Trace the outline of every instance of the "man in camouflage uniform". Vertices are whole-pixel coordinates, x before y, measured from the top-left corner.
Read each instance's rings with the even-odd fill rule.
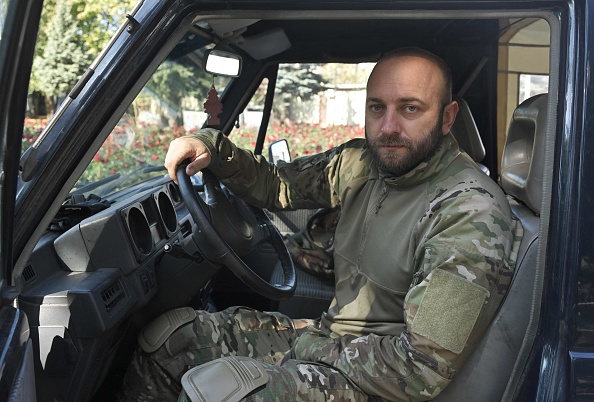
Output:
[[[236,148],[222,133],[209,129],[172,142],[165,162],[172,178],[179,162],[189,157],[193,161],[186,170],[189,175],[207,167],[235,194],[258,207],[285,209],[328,207],[342,210],[335,237],[334,259],[336,292],[334,300],[317,325],[301,328],[283,314],[235,308],[213,314],[186,309],[176,311],[183,319],[159,318],[170,323],[171,334],[150,345],[143,339],[158,339],[140,334],[140,347],[126,376],[124,391],[131,400],[174,400],[180,392],[180,399],[206,400],[217,379],[217,370],[224,366],[243,379],[247,372],[260,381],[228,400],[269,401],[304,401],[425,400],[434,398],[450,382],[489,325],[509,286],[522,231],[499,187],[481,171],[459,147],[449,131],[457,113],[457,104],[451,100],[451,76],[443,60],[418,49],[404,49],[386,55],[374,68],[367,85],[366,116],[366,139],[355,139],[329,151],[273,166],[260,157]],[[183,374],[195,365],[196,380],[179,385]],[[150,325],[142,333],[150,333],[155,327]],[[246,356],[256,360],[231,357]]]

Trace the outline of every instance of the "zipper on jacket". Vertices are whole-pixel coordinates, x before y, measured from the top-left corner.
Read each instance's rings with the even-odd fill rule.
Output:
[[[369,230],[370,220],[371,222],[372,215],[377,215],[381,206],[383,202],[388,196],[388,187],[386,183],[382,180],[383,187],[381,192],[378,198],[371,207],[367,209],[365,220],[363,224],[363,231],[361,239],[361,245],[358,252],[357,259],[357,263],[360,263],[364,247],[365,247],[367,234]]]
[[[374,207],[375,211],[375,215],[377,215],[381,206],[383,202],[386,198],[388,193],[388,188],[386,183],[384,181],[383,183],[383,187],[382,192],[378,198],[378,200],[376,202]]]

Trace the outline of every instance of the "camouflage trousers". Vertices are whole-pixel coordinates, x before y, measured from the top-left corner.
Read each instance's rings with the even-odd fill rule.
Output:
[[[274,312],[262,312],[243,307],[233,307],[217,313],[198,311],[195,320],[178,328],[157,351],[148,354],[139,349],[135,353],[126,374],[120,396],[120,401],[188,401],[187,396],[182,390],[180,382],[184,373],[191,368],[224,356],[246,356],[260,361],[270,376],[267,384],[255,390],[242,400],[249,401],[366,401],[371,400],[338,371],[330,367],[316,363],[292,360],[282,361],[301,331],[296,329],[291,319],[283,314]]]

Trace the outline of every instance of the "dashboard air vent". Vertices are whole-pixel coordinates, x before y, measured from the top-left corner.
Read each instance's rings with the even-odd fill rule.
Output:
[[[125,298],[125,294],[124,290],[121,285],[120,282],[116,282],[101,293],[101,296],[105,305],[107,312],[112,311],[121,300]]]
[[[192,234],[192,229],[191,224],[187,221],[183,223],[181,227],[181,231],[184,238],[185,238]]]
[[[22,275],[22,276],[26,283],[30,282],[31,281],[36,278],[36,273],[34,269],[31,264],[28,264],[24,269]]]

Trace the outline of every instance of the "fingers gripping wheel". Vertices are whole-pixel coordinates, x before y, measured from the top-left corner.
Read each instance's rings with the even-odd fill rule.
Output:
[[[279,232],[267,216],[262,210],[247,207],[243,202],[237,199],[231,202],[227,198],[221,189],[217,179],[208,171],[203,171],[203,177],[206,202],[199,198],[193,187],[190,178],[185,172],[187,163],[182,163],[176,170],[181,195],[195,223],[206,239],[211,250],[205,254],[212,260],[225,265],[245,284],[260,294],[274,300],[282,300],[292,297],[295,291],[295,269],[289,253]],[[262,242],[269,242],[273,247],[282,265],[284,275],[284,283],[280,285],[273,285],[262,278],[243,262],[234,250],[241,250],[252,249]],[[239,209],[245,214],[246,209],[253,213],[252,219],[240,218]],[[210,217],[216,218],[216,227],[211,221]],[[236,236],[228,236],[233,232],[241,232]],[[221,232],[227,235],[221,237]]]

